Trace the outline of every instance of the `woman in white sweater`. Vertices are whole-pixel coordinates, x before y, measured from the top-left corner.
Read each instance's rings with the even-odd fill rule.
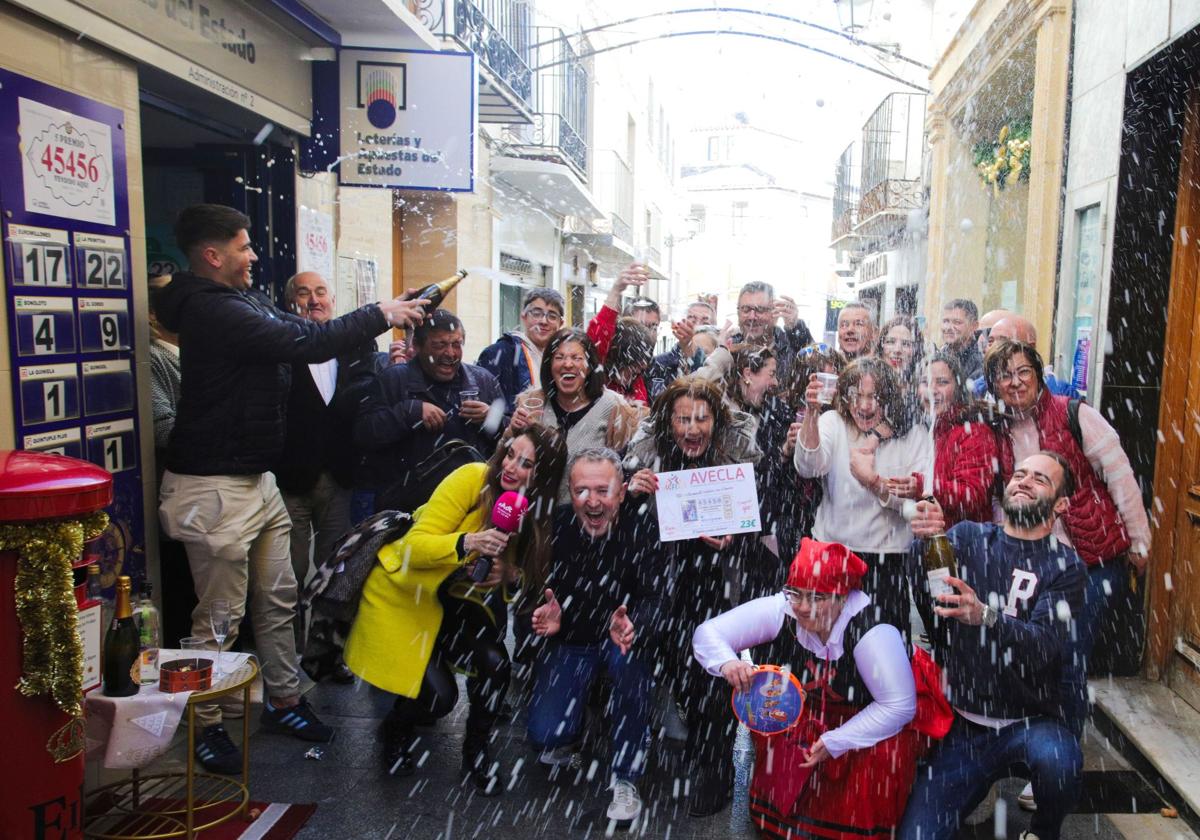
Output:
[[[739,658],[738,652],[771,642],[785,632],[796,639],[788,664],[808,694],[799,725],[768,737],[755,735],[756,759],[750,794],[751,815],[764,836],[887,837],[901,817],[912,781],[918,747],[917,736],[908,726],[917,708],[916,689],[906,647],[897,628],[872,619],[871,598],[859,588],[868,566],[843,545],[804,539],[792,564],[784,592],[747,602],[700,625],[693,635],[694,657],[709,674],[723,677],[736,690],[749,689],[755,668]]]
[[[813,536],[817,540],[844,544],[863,558],[869,568],[862,587],[872,598],[876,620],[896,626],[907,638],[909,629],[909,597],[903,562],[913,537],[903,513],[905,502],[919,497],[923,489],[918,474],[931,474],[932,444],[922,427],[909,427],[899,381],[889,365],[880,358],[858,358],[840,373],[834,398],[836,411],[820,413],[820,382],[814,374],[805,393],[809,409],[803,422],[794,455],[794,465],[802,478],[823,478],[824,493],[814,521]]]
[[[516,434],[535,422],[565,433],[568,457],[584,450],[607,447],[622,452],[638,426],[643,412],[625,401],[619,394],[605,387],[605,374],[594,344],[582,330],[564,328],[550,339],[543,354],[540,374],[541,388],[530,389],[518,395],[508,433]],[[568,477],[564,476],[559,487],[557,503],[570,502]]]

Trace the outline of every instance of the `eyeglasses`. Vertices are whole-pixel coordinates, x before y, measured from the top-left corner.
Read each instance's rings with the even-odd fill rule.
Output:
[[[814,353],[829,353],[833,349],[828,345],[824,343],[819,343],[817,344],[809,345],[800,349],[797,354],[797,356],[802,356]]]
[[[815,605],[823,604],[828,601],[834,596],[830,594],[803,590],[789,589],[785,589],[784,593],[788,600],[794,604],[801,604],[807,601]]]
[[[559,313],[538,308],[527,308],[523,314],[535,321],[543,320],[549,323],[560,323],[564,317]]]
[[[744,316],[756,314],[759,315],[764,315],[769,314],[772,310],[772,306],[763,306],[739,305],[738,308],[739,313]]]
[[[1035,369],[1030,366],[1023,366],[1014,370],[1001,371],[996,377],[997,382],[1002,383],[1012,383],[1017,381],[1026,382],[1032,381],[1035,375]]]

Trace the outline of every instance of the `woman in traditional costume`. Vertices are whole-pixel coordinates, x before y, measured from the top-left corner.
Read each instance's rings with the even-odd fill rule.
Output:
[[[748,690],[756,669],[739,657],[739,652],[776,639],[788,623],[797,643],[789,665],[807,694],[799,724],[773,736],[753,735],[756,757],[750,793],[751,817],[763,836],[775,838],[818,837],[834,840],[887,840],[903,815],[921,742],[911,723],[918,705],[912,665],[898,628],[875,620],[870,598],[860,587],[868,566],[844,545],[805,539],[791,566],[784,592],[747,602],[698,626],[692,639],[695,658],[711,675],[724,677],[735,690]]]

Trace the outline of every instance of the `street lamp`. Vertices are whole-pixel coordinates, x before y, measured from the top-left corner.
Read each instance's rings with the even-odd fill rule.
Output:
[[[840,25],[843,31],[850,34],[854,34],[865,28],[871,17],[874,0],[834,0],[834,4],[837,10]]]

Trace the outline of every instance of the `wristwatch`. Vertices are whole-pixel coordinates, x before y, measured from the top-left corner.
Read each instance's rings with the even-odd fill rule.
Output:
[[[988,628],[994,627],[1000,616],[999,611],[989,604],[983,604],[983,609],[981,615],[981,623]]]

